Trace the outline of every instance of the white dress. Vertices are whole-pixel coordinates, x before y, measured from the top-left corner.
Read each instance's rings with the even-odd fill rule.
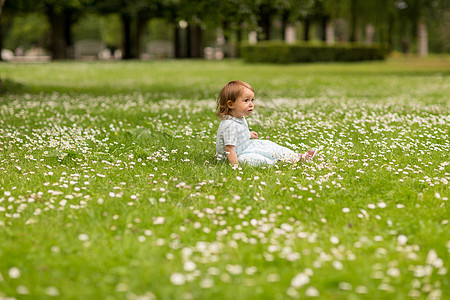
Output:
[[[274,164],[279,160],[293,163],[294,162],[298,162],[301,158],[299,154],[285,147],[279,145],[271,141],[258,139],[250,139],[250,133],[247,122],[244,117],[241,119],[229,116],[225,116],[220,122],[216,140],[216,154],[219,159],[227,159],[225,148],[226,145],[231,145],[235,146],[235,150],[239,163],[246,163],[255,166],[266,164]]]

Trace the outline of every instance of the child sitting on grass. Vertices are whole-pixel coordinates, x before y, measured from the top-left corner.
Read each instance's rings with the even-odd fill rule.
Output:
[[[303,154],[294,152],[292,150],[267,140],[259,140],[256,132],[249,130],[245,117],[247,117],[254,111],[254,90],[248,83],[241,81],[232,81],[224,86],[217,101],[217,109],[216,114],[221,119],[217,134],[216,143],[216,154],[219,160],[227,158],[231,165],[236,166],[240,163],[246,163],[255,166],[267,164],[274,164],[279,160],[294,163],[308,159],[313,159],[317,153],[317,149],[310,150]]]

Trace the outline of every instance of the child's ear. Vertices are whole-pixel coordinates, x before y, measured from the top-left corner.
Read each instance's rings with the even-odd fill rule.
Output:
[[[233,107],[233,102],[230,100],[228,100],[227,103],[228,108],[232,109]]]

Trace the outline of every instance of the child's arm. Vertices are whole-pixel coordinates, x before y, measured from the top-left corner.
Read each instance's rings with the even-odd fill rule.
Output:
[[[226,153],[230,164],[233,165],[238,165],[239,163],[237,157],[237,155],[235,151],[235,146],[233,145],[226,145],[225,148]]]

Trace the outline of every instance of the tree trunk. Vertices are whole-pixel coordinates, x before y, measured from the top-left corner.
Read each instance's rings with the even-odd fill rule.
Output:
[[[67,11],[63,14],[65,15],[64,28],[64,35],[66,47],[66,58],[73,59],[74,57],[74,53],[72,33],[72,13],[68,11]]]
[[[7,18],[9,19],[4,18],[0,18],[0,61],[4,60],[3,59],[2,55],[1,57],[1,52],[3,48],[4,37],[6,37],[8,33],[8,32],[12,26],[12,18]]]
[[[2,58],[2,57],[1,53],[3,48],[3,35],[2,18],[2,10],[5,3],[5,0],[0,0],[0,61],[4,60]]]
[[[403,37],[401,41],[402,51],[405,55],[409,55],[410,51],[410,42],[407,36],[406,36],[404,37]]]
[[[203,48],[202,31],[201,27],[198,25],[191,25],[187,28],[189,28],[189,53],[190,53],[189,57],[192,58],[202,58],[203,56]]]
[[[180,30],[181,30],[177,23],[176,25],[175,23],[174,34],[174,40],[175,54],[175,58],[181,58],[183,57],[182,53],[182,47]]]
[[[262,40],[266,40],[267,41],[271,39],[271,20],[270,16],[266,16],[268,17],[262,22],[263,34]]]
[[[351,24],[350,33],[350,42],[355,42],[357,41],[356,34],[356,25],[352,20]]]
[[[287,11],[283,11],[282,16],[281,22],[282,22],[281,30],[282,40],[286,41],[287,39],[286,35],[287,33],[287,28],[290,24],[289,19],[289,12]]]
[[[0,19],[0,61],[3,61],[2,54],[1,54],[3,47],[3,28],[1,20],[1,16]]]
[[[134,41],[134,50],[135,58],[140,58],[141,52],[141,42],[143,33],[146,25],[148,21],[148,19],[144,18],[139,18],[139,16],[136,22],[136,27]]]
[[[2,54],[1,54],[3,47],[3,35],[2,18],[2,10],[5,3],[5,0],[0,0],[0,61],[3,61]],[[1,77],[0,79],[0,85],[1,83]],[[1,90],[1,86],[0,88]]]
[[[350,31],[350,41],[352,42],[356,42],[357,40],[356,34],[357,24],[357,13],[358,15],[357,7],[357,3],[356,5],[357,0],[351,0],[351,6],[350,11],[351,9]]]
[[[324,42],[326,42],[327,38],[327,26],[329,22],[329,17],[327,16],[322,16],[321,21],[321,40]]]
[[[388,50],[389,52],[393,50],[393,45],[394,27],[394,17],[391,13],[389,16],[388,23],[387,42],[388,46]]]
[[[222,29],[219,29],[218,33],[217,34],[217,42],[218,46],[222,48],[223,54],[225,58],[227,57],[231,57],[232,55],[230,49],[231,49],[229,41],[230,39],[229,33],[230,31],[230,26],[229,22],[225,20],[225,21],[222,22]]]
[[[240,23],[237,24],[236,34],[236,38],[238,43],[240,43],[242,40],[243,35],[243,31],[242,24]]]
[[[418,33],[417,40],[417,44],[418,54],[420,57],[424,57],[428,55],[428,35],[427,26],[424,20],[422,18],[418,20],[418,24],[417,33]]]
[[[122,40],[123,46],[123,59],[132,59],[133,57],[132,49],[131,34],[131,18],[130,16],[126,14],[121,14],[123,29],[123,42]]]
[[[242,24],[239,22],[238,21],[236,28],[236,37],[237,41],[236,50],[235,55],[236,53],[236,57],[240,57],[240,48],[243,36],[243,31]]]
[[[270,40],[271,36],[271,8],[267,5],[260,5],[259,9],[260,13],[259,20],[259,25],[262,29],[262,36],[259,37],[259,40]]]
[[[6,0],[0,0],[0,19],[1,21],[2,10]]]
[[[3,48],[3,35],[2,18],[2,11],[5,1],[6,0],[0,0],[0,61],[4,60],[2,58],[2,57],[1,53]]]
[[[191,26],[189,23],[185,30],[186,37],[185,38],[186,43],[185,46],[186,52],[186,56],[184,57],[190,58],[192,57],[191,52],[192,48],[191,50]]]
[[[50,48],[52,55],[52,59],[54,60],[67,59],[67,50],[66,27],[66,15],[63,13],[58,13],[54,11],[54,7],[50,6],[47,10],[47,16],[49,20],[50,26]]]
[[[310,33],[310,20],[309,18],[305,18],[304,23],[304,41],[308,41],[310,40],[310,36],[309,31]]]

